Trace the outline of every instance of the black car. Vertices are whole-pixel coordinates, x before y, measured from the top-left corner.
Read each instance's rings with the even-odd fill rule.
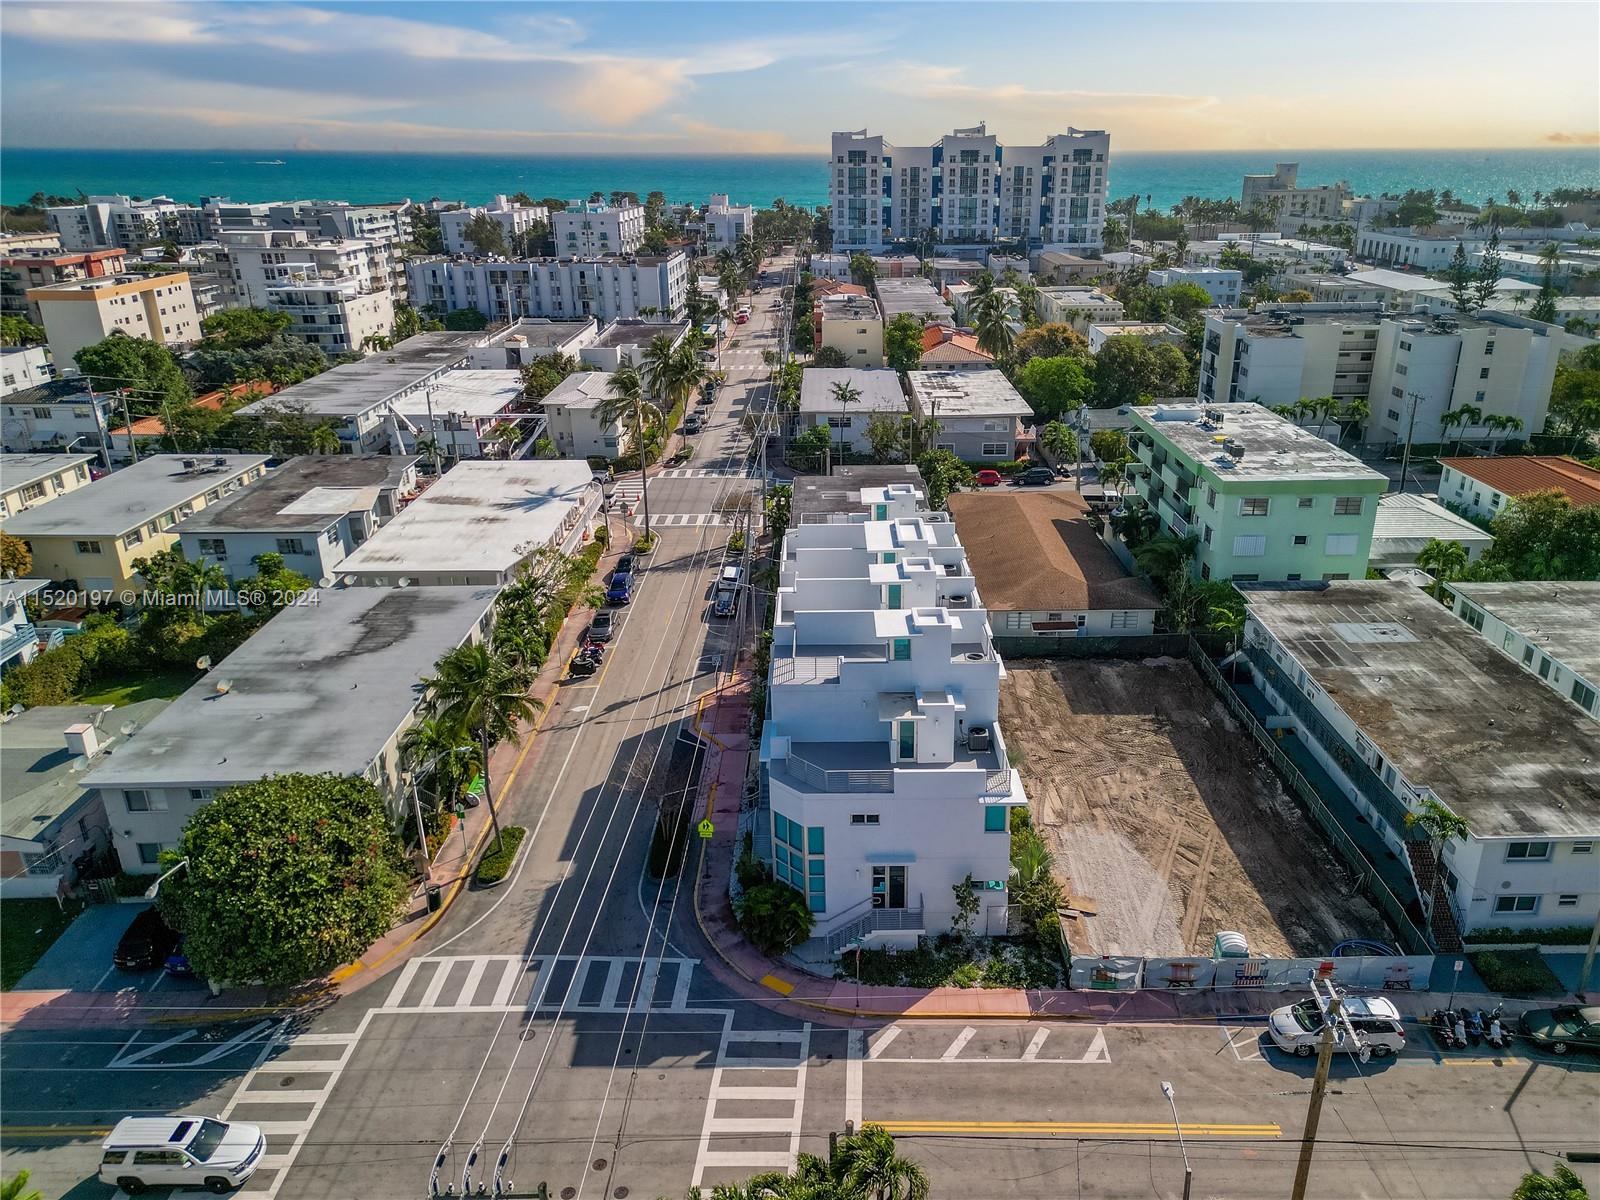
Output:
[[[115,966],[124,970],[147,970],[162,966],[178,944],[179,936],[163,919],[155,907],[140,911],[119,941],[113,956]]]
[[[1055,481],[1055,473],[1049,468],[1041,466],[1030,468],[1022,472],[1017,478],[1018,484],[1024,486],[1038,486],[1049,485]]]
[[[628,553],[622,555],[613,569],[613,574],[634,574],[637,564],[637,559],[634,554]]]

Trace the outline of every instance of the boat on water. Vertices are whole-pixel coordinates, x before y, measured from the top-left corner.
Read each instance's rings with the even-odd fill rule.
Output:
[[[273,160],[255,160],[254,165],[285,165],[285,161],[280,159]]]

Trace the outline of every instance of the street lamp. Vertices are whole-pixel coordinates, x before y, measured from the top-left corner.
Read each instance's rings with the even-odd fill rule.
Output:
[[[1183,1192],[1183,1200],[1190,1200],[1192,1181],[1192,1170],[1187,1155],[1186,1147],[1175,1103],[1175,1091],[1170,1081],[1161,1081],[1160,1086],[1172,1109],[1175,1129],[1183,1157],[1185,1174]]]
[[[190,858],[184,857],[170,869],[159,876],[155,881],[143,894],[144,899],[152,901],[156,898],[161,885],[165,880],[179,871],[186,868],[190,865]]]

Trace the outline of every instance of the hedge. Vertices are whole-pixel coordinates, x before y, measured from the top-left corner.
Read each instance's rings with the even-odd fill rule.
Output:
[[[33,661],[8,671],[3,684],[4,708],[19,702],[27,708],[67,704],[96,678],[135,669],[141,657],[140,648],[131,634],[108,619],[106,623],[67,638],[60,646],[38,655]]]
[[[1520,949],[1507,951],[1482,951],[1468,954],[1469,960],[1490,991],[1515,996],[1526,996],[1561,993],[1565,989],[1536,949]]]
[[[1012,477],[1030,468],[1044,464],[1027,459],[1020,459],[1015,461],[964,460],[966,466],[975,472],[981,470],[994,470],[1003,477]]]
[[[1464,936],[1464,941],[1469,944],[1528,945],[1587,945],[1593,928],[1582,924],[1539,929],[1500,927],[1482,928]]]
[[[492,845],[480,860],[475,875],[475,881],[481,885],[495,884],[503,880],[514,860],[519,846],[526,834],[525,827],[506,826],[501,829],[501,846],[497,849]]]
[[[597,538],[592,540],[574,559],[567,579],[549,603],[544,616],[544,631],[548,645],[554,645],[557,636],[571,610],[577,603],[590,583],[600,558],[605,550],[605,542]]]

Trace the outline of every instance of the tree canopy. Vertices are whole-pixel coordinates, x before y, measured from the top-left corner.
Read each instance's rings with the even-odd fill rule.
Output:
[[[163,404],[182,405],[192,400],[192,393],[174,354],[166,346],[144,338],[133,338],[117,331],[99,342],[81,348],[73,355],[74,361],[96,390],[127,389],[129,411],[140,416],[159,411]]]
[[[203,319],[200,326],[208,341],[233,349],[260,347],[285,331],[291,323],[291,316],[286,312],[256,308],[223,309]]]
[[[1085,337],[1070,325],[1063,323],[1046,323],[1017,334],[1013,347],[1013,360],[1020,366],[1037,357],[1049,358],[1071,356],[1087,360],[1089,356],[1088,345]]]
[[[923,325],[911,314],[904,313],[896,315],[884,328],[884,352],[886,365],[893,369],[904,372],[917,369],[921,361]]]
[[[468,220],[462,232],[463,240],[470,245],[475,253],[480,256],[497,255],[505,255],[507,251],[504,229],[500,223],[486,213],[478,213]]]
[[[1563,493],[1555,490],[1519,496],[1489,527],[1495,538],[1476,564],[1464,572],[1462,578],[1500,580],[1590,580],[1600,578],[1600,506],[1575,507]]]
[[[184,934],[186,953],[202,977],[221,982],[285,985],[314,978],[356,957],[391,927],[409,888],[399,841],[393,830],[382,793],[365,779],[327,775],[284,774],[228,788],[194,813],[183,831],[176,854],[189,863],[162,886],[158,902],[164,916]]]
[[[1181,350],[1169,344],[1153,344],[1142,338],[1124,335],[1108,338],[1095,357],[1093,405],[1101,408],[1137,404],[1147,397],[1187,395],[1188,365]]]
[[[10,346],[43,344],[46,340],[46,333],[44,329],[23,317],[8,313],[0,316],[0,345]]]
[[[455,331],[475,331],[485,329],[490,321],[486,314],[475,308],[464,308],[450,311],[443,318],[444,329]]]
[[[1048,421],[1075,412],[1092,397],[1095,386],[1089,372],[1077,357],[1056,357],[1035,357],[1029,360],[1016,375],[1016,386],[1039,418]]]

